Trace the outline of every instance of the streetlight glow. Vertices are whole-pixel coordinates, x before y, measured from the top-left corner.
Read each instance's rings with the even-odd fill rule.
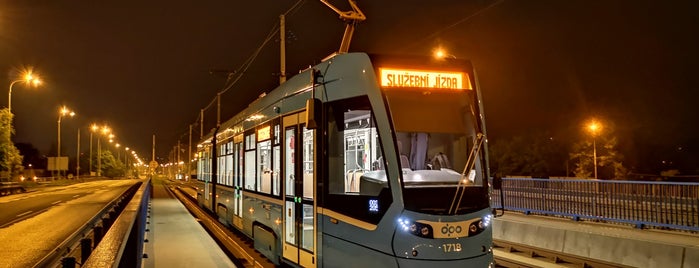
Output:
[[[456,57],[448,52],[448,51],[441,47],[437,47],[437,48],[433,50],[433,57],[438,60],[443,60],[447,58],[457,59],[456,58]]]
[[[438,59],[443,59],[445,57],[445,53],[443,49],[439,48],[434,52],[434,57]]]
[[[588,124],[588,129],[593,136],[595,136],[600,132],[602,128],[601,124],[594,120]]]

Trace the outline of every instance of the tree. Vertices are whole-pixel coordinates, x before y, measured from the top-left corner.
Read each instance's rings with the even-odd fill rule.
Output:
[[[597,146],[597,160],[598,178],[624,179],[628,173],[626,168],[622,165],[623,156],[617,151],[617,138],[610,133],[597,137],[595,142]],[[589,178],[593,177],[594,170],[593,151],[594,151],[592,139],[581,141],[573,145],[570,155],[570,159],[577,162],[574,172],[575,176],[581,178]]]
[[[14,132],[14,129],[11,124],[13,116],[7,108],[0,109],[0,171],[7,172],[7,176],[12,177],[12,175],[22,170],[22,155],[20,155],[19,151],[11,141],[11,136]]]
[[[559,160],[565,158],[565,153],[557,140],[545,132],[534,132],[521,136],[516,136],[509,139],[505,139],[494,141],[492,145],[489,145],[489,157],[491,169],[503,175],[514,175],[531,176],[537,178],[544,178],[553,175],[560,175],[564,173],[563,167],[566,165]]]
[[[101,175],[112,178],[117,177],[124,176],[126,170],[124,164],[119,160],[115,158],[111,151],[107,150],[102,150],[101,155],[101,166],[102,170]],[[96,159],[93,159],[93,165],[96,165],[97,161]],[[97,171],[97,167],[93,167],[93,170]]]

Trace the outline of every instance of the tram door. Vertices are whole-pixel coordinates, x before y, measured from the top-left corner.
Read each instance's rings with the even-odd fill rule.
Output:
[[[315,142],[314,131],[305,129],[305,112],[284,117],[283,121],[284,143],[284,179],[285,183],[284,206],[284,221],[283,234],[284,238],[283,253],[284,258],[303,267],[316,267],[315,243],[316,239],[315,234],[316,226],[314,202],[314,172],[315,168],[314,157]]]

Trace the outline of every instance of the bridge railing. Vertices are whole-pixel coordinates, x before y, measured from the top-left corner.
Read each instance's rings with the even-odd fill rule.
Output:
[[[141,267],[141,262],[143,250],[144,237],[148,214],[148,205],[151,195],[152,186],[150,180],[146,180],[141,186],[111,226],[97,246],[81,267],[85,268],[102,267]]]
[[[695,231],[699,231],[699,183],[654,182],[553,179],[503,178],[502,190],[504,194],[504,207],[507,210],[546,215],[569,217],[575,220],[583,219],[598,220],[607,222],[631,224],[639,228],[650,227],[656,227]],[[496,208],[503,207],[498,196],[500,192],[494,189],[491,205]]]

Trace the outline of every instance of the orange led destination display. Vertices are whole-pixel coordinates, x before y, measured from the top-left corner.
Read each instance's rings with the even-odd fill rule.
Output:
[[[380,84],[383,87],[394,88],[398,87],[409,88],[423,88],[446,89],[471,89],[468,77],[464,72],[451,72],[437,71],[419,70],[379,68]]]
[[[264,126],[266,127],[259,128],[257,131],[257,140],[260,141],[270,139],[271,135],[270,128],[270,126]]]

